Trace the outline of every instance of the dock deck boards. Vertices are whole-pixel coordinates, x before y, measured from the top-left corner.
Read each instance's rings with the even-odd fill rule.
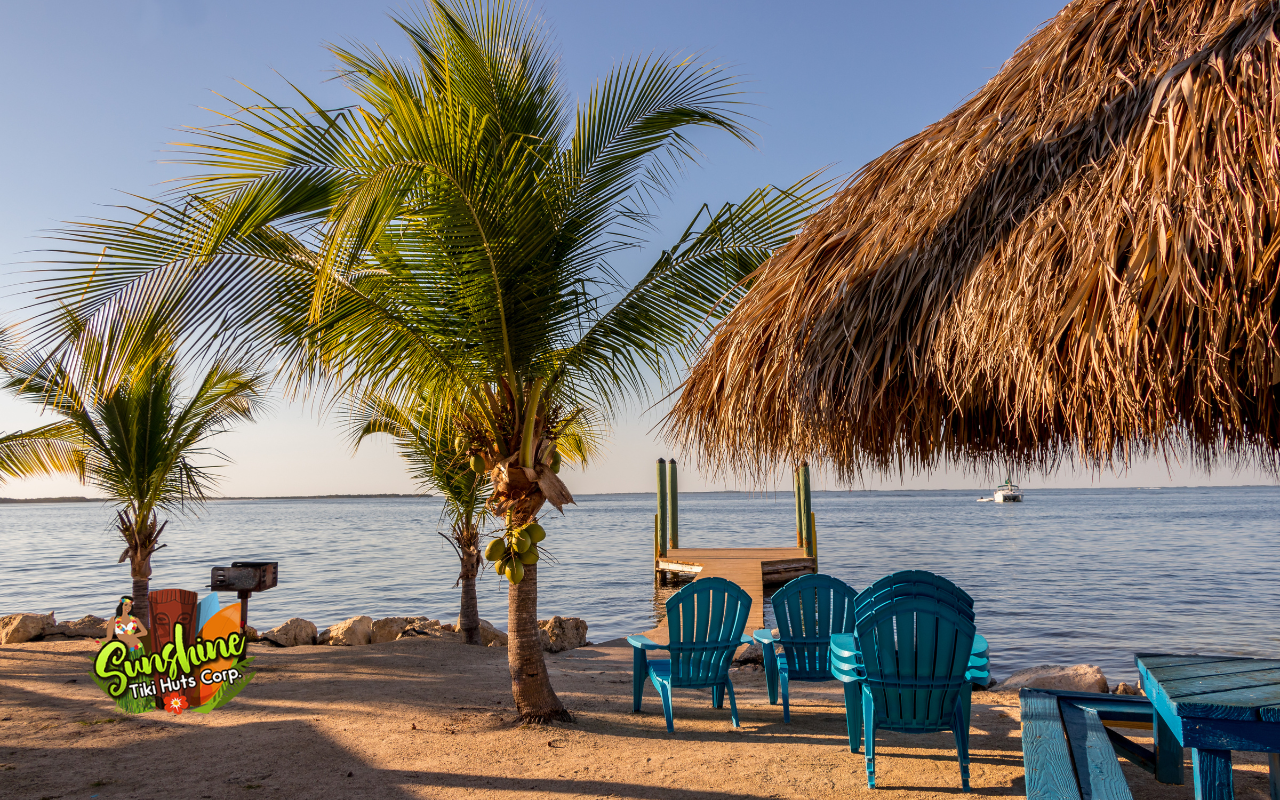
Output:
[[[713,576],[727,579],[737,584],[752,597],[752,606],[746,629],[747,633],[764,627],[764,591],[763,568],[764,562],[806,560],[812,562],[801,547],[780,547],[776,548],[688,548],[668,549],[667,555],[658,559],[654,569],[686,573],[696,573],[698,578]]]

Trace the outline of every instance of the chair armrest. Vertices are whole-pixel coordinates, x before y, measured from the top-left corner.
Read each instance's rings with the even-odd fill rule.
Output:
[[[755,640],[753,636],[745,634],[741,634],[740,644],[752,644]]]
[[[635,648],[646,650],[664,650],[669,649],[666,645],[661,645],[642,635],[631,635],[626,637],[627,641]]]
[[[754,641],[759,642],[762,646],[772,643],[776,641],[770,630],[764,629],[753,631],[752,637]]]

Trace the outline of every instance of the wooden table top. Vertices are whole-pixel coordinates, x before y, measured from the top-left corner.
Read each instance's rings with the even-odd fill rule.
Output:
[[[1145,691],[1159,706],[1163,700],[1177,717],[1269,722],[1280,722],[1280,660],[1221,656],[1152,654],[1136,654],[1135,661],[1141,674]]]

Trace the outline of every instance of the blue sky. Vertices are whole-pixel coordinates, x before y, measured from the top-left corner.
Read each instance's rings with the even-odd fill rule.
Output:
[[[0,315],[11,321],[21,318],[19,284],[47,244],[41,236],[60,222],[103,214],[105,206],[128,202],[128,194],[155,195],[163,181],[182,175],[181,167],[165,163],[169,142],[183,139],[182,127],[214,124],[226,97],[248,101],[251,88],[283,103],[293,102],[287,81],[334,106],[349,101],[336,81],[325,42],[377,44],[393,54],[408,50],[387,13],[413,4],[204,0],[26,3],[6,0],[0,29],[1,107],[0,147]],[[682,230],[700,205],[730,202],[767,183],[788,184],[823,166],[845,175],[953,109],[990,78],[1024,38],[1060,9],[1057,0],[1003,0],[999,2],[723,2],[650,0],[644,3],[553,0],[536,6],[560,42],[564,84],[580,96],[615,63],[652,52],[698,54],[743,76],[757,136],[754,150],[713,132],[696,139],[706,156],[661,209],[661,230],[650,249],[614,260],[623,275],[637,275],[674,231]],[[355,458],[332,426],[302,404],[279,401],[259,424],[224,436],[217,444],[235,462],[223,470],[222,491],[230,495],[413,492],[391,448],[367,444]],[[608,453],[585,474],[571,476],[570,486],[580,492],[651,491],[654,458],[670,455],[649,432],[661,414],[637,411],[618,421]],[[1145,463],[1124,476],[1103,476],[1102,485],[1200,484],[1211,479],[1186,470]],[[0,494],[20,497],[86,493],[71,480],[33,480],[7,484]],[[947,472],[867,485],[954,488],[984,485],[986,481]],[[0,398],[0,432],[39,424],[31,409]],[[1091,485],[1093,476],[1065,473],[1026,481],[1035,485]],[[681,487],[693,490],[727,484],[701,480],[687,470]],[[1262,482],[1260,475],[1214,473],[1216,482]]]

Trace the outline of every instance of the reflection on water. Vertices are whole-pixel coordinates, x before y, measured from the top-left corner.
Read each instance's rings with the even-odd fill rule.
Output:
[[[1041,663],[1097,663],[1114,679],[1133,678],[1132,652],[1220,652],[1280,656],[1280,580],[1280,490],[1270,487],[1134,490],[1026,490],[1024,504],[974,503],[979,491],[815,492],[821,570],[860,588],[897,569],[928,569],[950,578],[976,598],[979,630],[988,638],[997,675]],[[262,629],[299,615],[323,626],[357,614],[457,616],[456,555],[435,533],[440,524],[440,502],[432,498],[304,501],[223,501],[211,503],[197,520],[173,520],[164,536],[170,545],[155,556],[153,586],[206,590],[210,567],[238,560],[279,560],[279,587],[252,598],[251,623]],[[655,628],[666,600],[679,584],[655,588],[652,569],[654,495],[581,496],[563,517],[548,509],[543,519],[552,556],[539,575],[539,614],[586,618],[594,642]],[[129,590],[128,566],[116,564],[121,545],[111,529],[112,511],[97,504],[0,505],[0,613],[55,610],[61,619],[110,613],[119,594]],[[788,547],[794,540],[794,511],[789,495],[685,494],[681,499],[681,540],[688,547]],[[505,628],[507,586],[492,571],[483,571],[478,588],[481,616]],[[773,627],[772,609],[766,605],[766,625]]]

